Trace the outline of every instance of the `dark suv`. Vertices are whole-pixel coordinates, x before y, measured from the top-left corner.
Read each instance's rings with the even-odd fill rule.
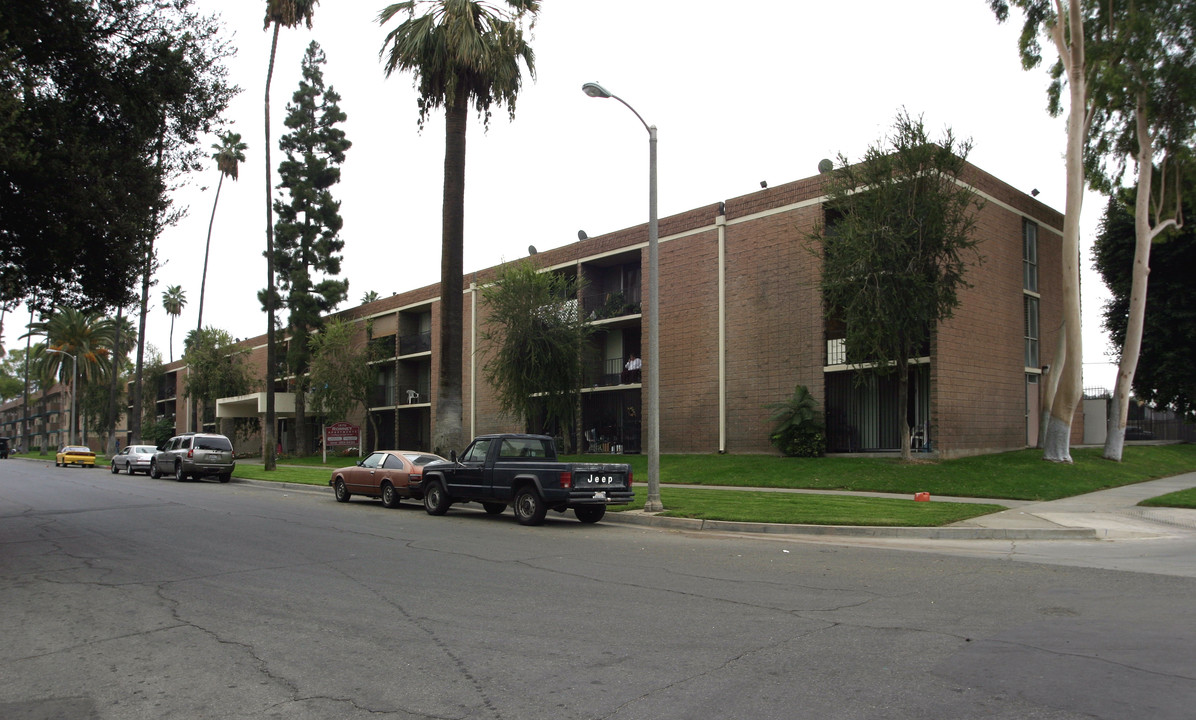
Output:
[[[235,454],[230,440],[224,435],[201,433],[188,433],[172,438],[160,447],[150,462],[150,476],[157,479],[166,474],[172,474],[178,482],[190,477],[217,476],[220,482],[228,482],[235,467]]]

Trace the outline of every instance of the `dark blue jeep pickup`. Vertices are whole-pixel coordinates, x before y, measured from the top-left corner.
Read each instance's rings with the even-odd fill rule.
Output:
[[[602,519],[608,505],[629,504],[633,499],[631,466],[621,463],[558,463],[553,439],[547,436],[515,434],[495,434],[476,437],[462,455],[450,462],[431,463],[423,468],[422,490],[426,512],[432,515],[444,515],[453,503],[479,502],[489,514],[499,514],[510,504],[520,524],[537,525],[543,521],[549,509],[561,512],[571,508],[582,523],[595,523]]]

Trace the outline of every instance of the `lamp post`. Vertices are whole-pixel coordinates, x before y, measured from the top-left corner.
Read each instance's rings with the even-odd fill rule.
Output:
[[[66,355],[72,359],[73,376],[71,392],[71,404],[70,433],[69,444],[75,444],[75,427],[77,415],[77,406],[76,402],[77,394],[77,359],[73,354],[60,350],[51,349],[47,348],[46,352]]]
[[[657,197],[657,127],[648,125],[636,110],[625,101],[611,93],[597,83],[585,83],[582,88],[586,95],[593,98],[614,98],[634,113],[649,133],[649,212],[648,245],[649,249],[648,292],[648,340],[649,346],[646,362],[648,401],[647,417],[648,421],[647,443],[648,459],[648,497],[643,510],[650,512],[658,512],[664,510],[660,499],[659,476],[659,446],[660,432],[659,409],[659,309],[658,277],[659,273]]]

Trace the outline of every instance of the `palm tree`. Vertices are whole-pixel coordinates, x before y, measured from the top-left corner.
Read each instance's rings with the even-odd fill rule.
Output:
[[[539,9],[539,0],[420,0],[408,0],[386,6],[377,19],[383,26],[401,13],[408,16],[386,35],[382,50],[387,77],[396,70],[412,72],[416,78],[420,127],[435,108],[445,107],[446,123],[442,218],[442,256],[438,386],[433,447],[443,452],[463,444],[462,402],[463,252],[464,188],[467,120],[471,103],[487,124],[492,104],[506,105],[513,120],[516,97],[522,82],[520,59],[534,79],[534,53],[523,37],[523,17],[530,16],[532,26]]]
[[[201,281],[201,292],[198,309],[197,331],[202,328],[202,316],[205,296],[206,282],[211,237],[215,216],[223,181],[226,176],[236,181],[238,177],[239,163],[245,160],[244,150],[249,146],[242,142],[240,133],[227,132],[219,136],[220,142],[212,145],[214,152],[211,157],[215,160],[220,174],[205,244],[205,256]]]
[[[363,294],[362,299],[362,304],[367,304],[375,301],[379,299],[379,292],[371,290]]]
[[[185,293],[179,284],[173,286],[169,286],[162,296],[163,306],[166,311],[171,317],[171,322],[169,338],[169,354],[170,362],[173,362],[173,328],[175,319],[181,315],[182,310],[186,303]]]
[[[277,375],[275,339],[275,308],[277,304],[277,294],[274,284],[274,253],[272,203],[272,173],[270,153],[270,90],[278,40],[279,30],[283,26],[294,27],[303,21],[311,30],[314,7],[320,0],[266,0],[267,9],[264,22],[264,30],[274,26],[264,98],[265,120],[265,142],[267,245],[266,253],[268,281],[266,289],[261,295],[268,315],[266,371],[266,417],[263,437],[265,445],[263,455],[265,471],[276,470],[274,381]]]
[[[86,312],[67,307],[60,307],[46,319],[29,324],[27,335],[45,337],[45,343],[34,347],[30,362],[39,377],[57,378],[60,383],[71,377],[71,393],[74,398],[78,390],[74,381],[76,368],[71,366],[77,362],[77,376],[84,384],[106,380],[113,369],[115,322],[94,312]],[[69,358],[63,352],[73,356],[74,360],[68,365]],[[77,419],[72,417],[72,424],[77,424]]]

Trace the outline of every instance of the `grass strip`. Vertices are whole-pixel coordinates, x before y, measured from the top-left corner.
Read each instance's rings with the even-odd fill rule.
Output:
[[[1196,488],[1192,488],[1163,495],[1158,497],[1145,500],[1138,504],[1144,506],[1196,509]]]
[[[661,498],[666,508],[663,516],[729,521],[792,524],[923,527],[936,527],[1008,509],[996,504],[938,502],[917,502],[910,500],[829,495],[819,494],[673,488],[666,487],[661,489]],[[633,505],[614,508],[621,510],[642,508],[647,494],[641,488]]]

